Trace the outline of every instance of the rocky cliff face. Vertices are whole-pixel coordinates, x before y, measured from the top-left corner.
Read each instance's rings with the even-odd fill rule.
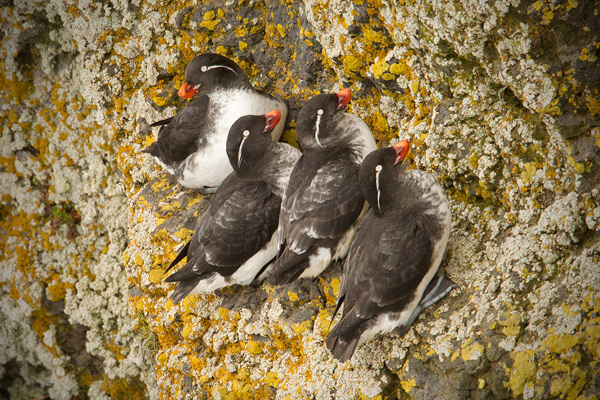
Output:
[[[466,399],[545,398],[594,399],[600,391],[600,92],[600,3],[596,1],[410,1],[238,1],[106,2],[32,1],[2,3],[0,31],[2,133],[0,151],[1,236],[0,397],[21,398],[217,398],[344,399],[365,398]],[[322,277],[275,289],[267,286],[228,288],[209,295],[189,297],[176,307],[167,299],[172,285],[163,283],[163,271],[189,236],[208,199],[177,184],[140,151],[154,140],[147,123],[173,114],[186,103],[175,96],[187,61],[204,51],[216,51],[237,60],[256,86],[287,100],[292,108],[284,140],[295,143],[294,119],[303,102],[316,93],[352,87],[351,111],[366,120],[381,145],[398,136],[413,138],[412,164],[436,174],[452,203],[453,229],[443,270],[461,287],[435,307],[424,312],[405,337],[380,336],[357,351],[351,363],[334,362],[323,345],[339,286],[341,266],[332,266]]]

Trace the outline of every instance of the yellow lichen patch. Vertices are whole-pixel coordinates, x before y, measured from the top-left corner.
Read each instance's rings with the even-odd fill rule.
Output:
[[[405,380],[401,380],[400,383],[403,389],[406,393],[410,393],[413,387],[416,387],[416,382],[414,378],[414,377],[411,376],[410,379]]]
[[[47,288],[48,298],[51,301],[59,301],[65,298],[67,284],[60,282],[60,277],[58,274],[54,274],[53,279],[51,283]],[[74,290],[74,285],[70,284],[69,287]]]
[[[137,379],[117,378],[110,378],[106,375],[102,383],[102,388],[112,399],[125,398],[135,400],[142,400],[146,398],[145,391],[145,385]]]
[[[44,333],[49,329],[51,322],[52,318],[51,317],[44,308],[38,308],[32,312],[31,316],[32,322],[32,328],[40,338],[43,338]]]
[[[299,298],[297,294],[293,292],[289,291],[288,292],[288,299],[289,297],[290,301],[295,302],[299,300]]]
[[[149,91],[148,95],[154,103],[155,104],[160,107],[166,106],[172,96],[172,94],[166,93],[158,87],[153,87],[148,89]]]
[[[472,343],[468,343],[462,346],[461,352],[461,356],[464,361],[475,360],[479,359],[484,353],[484,346],[476,341]]]
[[[34,86],[31,82],[25,81],[13,80],[8,77],[4,74],[0,74],[0,93],[4,92],[5,93],[1,98],[9,98],[17,103],[15,105],[21,105],[25,100],[28,97],[34,92]]]
[[[586,105],[591,115],[595,116],[600,115],[600,94],[596,93],[593,94],[595,95],[586,95],[585,99],[586,103]]]
[[[276,388],[279,387],[279,382],[280,384],[279,378],[277,373],[272,371],[269,371],[266,375],[265,379],[265,383],[268,385]]]
[[[166,217],[171,215],[176,211],[180,210],[181,208],[181,204],[177,201],[173,201],[175,202],[161,203],[160,203],[158,208],[156,211],[158,215]]]
[[[252,354],[256,355],[262,353],[263,349],[263,345],[262,344],[255,341],[248,341],[245,345],[245,349]]]
[[[363,64],[360,59],[360,58],[353,55],[349,55],[349,56],[343,58],[343,64],[344,70],[355,74],[359,72],[362,68]]]
[[[587,47],[583,47],[581,51],[581,55],[579,57],[580,60],[583,61],[593,62],[597,61],[597,57],[595,54],[591,53]]]
[[[149,274],[149,279],[151,283],[157,284],[162,282],[164,275],[164,270],[160,269],[152,269]]]
[[[186,228],[181,228],[180,230],[176,231],[173,235],[178,238],[184,241],[186,241],[190,240],[191,236],[193,235],[194,231]]]
[[[324,310],[320,312],[319,312],[314,323],[320,333],[324,336],[325,336],[329,333],[331,326],[332,328],[331,321],[332,323],[331,318],[332,317],[331,313],[328,312]]]
[[[516,336],[520,335],[522,320],[519,314],[513,314],[505,320],[499,322],[502,327],[502,332],[507,336]]]
[[[461,353],[461,351],[457,349],[451,356],[450,359],[450,361],[454,361],[460,357]]]
[[[207,19],[207,15],[205,15],[205,20],[200,23],[200,27],[210,30],[214,30],[221,21],[221,19],[214,19],[214,11],[209,11],[208,13],[207,11],[208,17],[213,17],[209,19]]]
[[[523,169],[521,173],[521,177],[522,181],[526,184],[532,182],[533,178],[536,176],[537,170],[536,164],[531,162],[532,163],[528,163],[524,164]]]
[[[339,292],[340,283],[340,279],[337,277],[332,278],[331,281],[327,281],[320,277],[319,278],[324,290],[325,297],[327,304],[333,305],[337,303],[337,300]]]
[[[193,331],[193,325],[191,324],[186,324],[182,332],[182,334],[183,338],[188,339],[189,339]]]
[[[379,79],[388,69],[389,68],[389,64],[384,60],[379,60],[379,61],[373,64],[372,67],[373,72],[375,79]]]
[[[526,386],[533,387],[537,366],[534,360],[534,350],[527,350],[523,351],[510,353],[514,361],[512,366],[508,372],[509,376],[508,387],[513,393],[513,394],[518,396],[522,395]]]
[[[574,348],[578,344],[580,339],[577,335],[567,335],[551,334],[542,342],[542,346],[550,351],[558,354],[562,354]]]
[[[584,173],[586,169],[584,164],[582,163],[576,163],[573,158],[574,157],[569,157],[568,159],[569,165],[570,163],[573,167],[575,172],[579,174],[583,174]]]
[[[312,322],[310,321],[302,321],[304,322],[293,324],[291,327],[294,332],[296,335],[300,335],[312,329]]]

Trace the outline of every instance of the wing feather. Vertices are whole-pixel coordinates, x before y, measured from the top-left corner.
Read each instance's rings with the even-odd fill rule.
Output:
[[[280,218],[280,255],[271,274],[280,274],[292,268],[309,256],[318,247],[335,247],[340,239],[352,226],[364,206],[364,199],[360,191],[358,180],[359,166],[351,161],[347,150],[342,148],[334,150],[328,149],[303,155],[293,169],[283,202]]]
[[[152,154],[157,156],[161,161],[167,165],[171,165],[181,162],[197,150],[203,138],[203,133],[207,124],[206,121],[209,105],[209,97],[204,95],[198,97],[186,105],[182,110],[169,120],[168,124],[162,124]]]
[[[246,261],[269,242],[277,227],[279,215],[280,198],[271,192],[266,183],[239,179],[233,172],[226,179],[214,195],[205,213],[201,216],[187,252],[188,262],[184,268],[191,268],[196,275],[200,275],[210,272],[216,272],[224,276],[230,276]]]
[[[347,355],[344,346],[356,345],[356,341],[366,329],[372,326],[377,316],[389,312],[401,312],[413,299],[415,291],[430,267],[433,245],[425,231],[424,221],[417,214],[405,209],[401,215],[394,216],[394,224],[388,224],[369,210],[358,229],[348,254],[340,287],[339,298],[336,310],[344,303],[343,316],[339,323],[334,327],[327,340],[331,350],[336,347],[334,355]]]

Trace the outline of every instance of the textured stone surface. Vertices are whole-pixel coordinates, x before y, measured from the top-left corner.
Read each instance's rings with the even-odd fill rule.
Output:
[[[457,399],[547,398],[594,399],[600,391],[600,123],[599,1],[411,1],[324,1],[284,2],[252,1],[92,2],[3,2],[0,24],[2,136],[0,146],[1,185],[0,328],[0,398],[123,398],[227,398],[334,399],[374,398]],[[406,337],[381,336],[359,349],[350,364],[333,362],[323,345],[338,290],[341,266],[332,266],[321,277],[280,288],[264,286],[227,288],[210,295],[190,297],[177,306],[166,299],[173,286],[163,283],[163,271],[189,236],[208,199],[181,187],[140,151],[154,140],[147,123],[173,114],[186,103],[175,96],[186,64],[197,52],[216,51],[237,60],[255,85],[287,100],[292,108],[283,140],[295,143],[294,119],[303,102],[315,93],[352,87],[351,111],[366,120],[380,144],[399,136],[413,138],[412,163],[435,174],[446,189],[455,218],[444,270],[461,288],[420,316]]]

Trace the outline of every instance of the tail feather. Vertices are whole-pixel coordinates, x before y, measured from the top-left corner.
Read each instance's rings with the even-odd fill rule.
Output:
[[[326,340],[326,345],[329,350],[334,358],[341,362],[346,362],[350,360],[354,353],[359,342],[360,336],[356,337],[352,337],[348,340],[342,336],[330,334]]]
[[[155,142],[143,150],[142,149],[142,153],[147,153],[152,155],[156,157],[158,157],[159,152],[157,142]]]
[[[191,240],[187,242],[185,246],[181,249],[176,257],[165,271],[165,273],[172,269],[173,267],[179,263],[182,259],[186,257],[188,252],[191,241]]]
[[[330,319],[329,329],[331,328],[331,324],[332,324],[345,298],[345,295],[343,295],[339,297],[334,310],[332,314],[331,321]]]
[[[435,282],[432,280],[427,287],[419,304],[419,307],[422,309],[428,307],[441,299],[445,296],[452,290],[458,286],[444,275],[441,275]]]
[[[259,284],[266,279],[273,266],[274,260],[275,262],[276,257],[274,257],[266,263],[264,265],[258,272],[253,279],[253,283],[255,283]]]
[[[291,268],[287,267],[284,269],[280,267],[280,262],[281,258],[277,258],[274,266],[271,270],[267,278],[267,282],[271,285],[276,286],[288,284],[295,281],[304,271],[308,266],[308,259],[303,259],[297,264]]]
[[[188,261],[184,266],[177,271],[166,278],[164,282],[176,282],[178,283],[171,296],[171,297],[176,304],[178,303],[190,293],[197,285],[201,281],[202,277],[193,271],[194,263],[193,261]],[[178,258],[183,259],[179,256],[186,250],[187,244],[177,257]],[[169,268],[169,269],[174,265],[175,261]]]
[[[296,280],[309,266],[309,257],[315,250],[310,249],[305,252],[300,254],[296,253],[286,246],[281,248],[267,279],[268,284],[276,286],[288,284]]]
[[[151,127],[153,127],[165,125],[169,124],[173,118],[174,117],[172,117],[157,121],[149,125]]]
[[[172,298],[175,304],[181,302],[196,286],[200,280],[199,276],[197,279],[188,280],[184,281],[180,281],[174,290],[170,297]]]
[[[193,269],[194,265],[194,261],[188,261],[184,266],[174,273],[169,276],[164,280],[167,282],[178,282],[192,280],[199,278],[199,275],[195,273]]]

